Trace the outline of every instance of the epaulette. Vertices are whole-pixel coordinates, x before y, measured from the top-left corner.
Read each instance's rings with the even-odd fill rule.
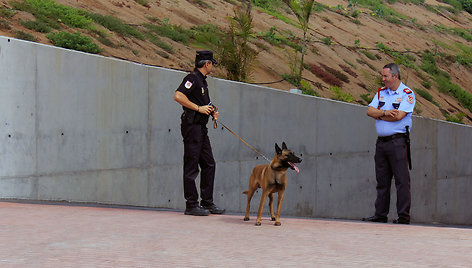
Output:
[[[379,90],[377,91],[381,91],[387,89],[387,87],[385,86],[377,89]]]
[[[408,94],[411,94],[412,93],[411,89],[407,88],[406,87],[403,91]]]

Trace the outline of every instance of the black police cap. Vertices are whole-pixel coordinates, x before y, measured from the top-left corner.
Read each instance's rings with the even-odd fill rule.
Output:
[[[195,62],[196,66],[199,62],[208,60],[210,61],[215,65],[218,63],[216,59],[213,58],[213,53],[212,51],[204,50],[202,51],[197,51],[196,54]]]

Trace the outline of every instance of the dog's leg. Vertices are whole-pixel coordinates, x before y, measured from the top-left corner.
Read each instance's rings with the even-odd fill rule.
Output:
[[[259,207],[256,221],[255,225],[258,226],[262,225],[261,224],[261,217],[265,201],[269,194],[269,191],[264,191],[264,188],[263,190]]]
[[[278,200],[277,213],[275,221],[275,225],[278,226],[282,225],[281,224],[280,220],[281,208],[284,197],[284,191],[279,191],[278,194]]]
[[[247,201],[246,214],[244,220],[245,221],[249,221],[250,203],[253,196],[256,190],[256,188],[254,188],[250,186],[250,187],[247,193]]]
[[[271,219],[271,221],[275,221],[275,216],[273,208],[273,194],[272,191],[269,195],[269,204]]]

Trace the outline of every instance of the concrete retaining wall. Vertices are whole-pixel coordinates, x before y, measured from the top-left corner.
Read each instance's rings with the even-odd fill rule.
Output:
[[[179,122],[181,107],[172,100],[175,89],[186,73],[158,68],[8,38],[0,37],[0,140],[0,199],[62,200],[184,209],[185,205],[182,189],[182,172],[183,148]],[[303,158],[299,174],[288,171],[288,185],[282,215],[356,219],[373,214],[375,195],[374,155],[376,135],[374,121],[366,116],[366,107],[241,83],[211,78],[209,84],[212,101],[220,106],[220,120],[269,158],[274,155],[274,143],[283,141]],[[468,206],[472,202],[471,127],[418,117],[414,117],[412,133],[412,221],[433,223],[472,224],[472,212]],[[266,162],[226,130],[220,126],[215,130],[210,128],[210,137],[217,162],[217,170],[214,195],[216,203],[231,212],[244,212],[246,204],[246,196],[240,193],[247,188],[248,178],[254,165]],[[390,218],[396,217],[393,185]],[[252,201],[252,212],[257,209],[260,192]]]

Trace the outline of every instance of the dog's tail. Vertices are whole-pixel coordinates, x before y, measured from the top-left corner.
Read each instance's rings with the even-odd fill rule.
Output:
[[[248,190],[244,191],[242,193],[247,195],[248,194]]]

